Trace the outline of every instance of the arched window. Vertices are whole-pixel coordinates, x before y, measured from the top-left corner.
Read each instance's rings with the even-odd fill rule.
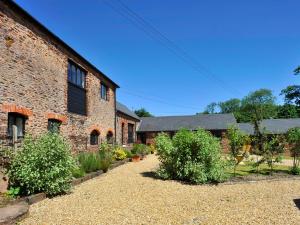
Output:
[[[110,131],[108,131],[106,138],[107,139],[107,143],[112,144],[113,144],[113,133]]]
[[[59,133],[60,131],[61,121],[54,119],[48,119],[48,131],[54,133]]]
[[[90,145],[98,145],[99,141],[99,137],[100,133],[96,130],[93,130],[90,135]]]

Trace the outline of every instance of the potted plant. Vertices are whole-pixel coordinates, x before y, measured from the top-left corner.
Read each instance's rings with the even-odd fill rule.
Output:
[[[131,159],[133,163],[134,162],[139,162],[141,159],[140,155],[136,154],[134,154]]]

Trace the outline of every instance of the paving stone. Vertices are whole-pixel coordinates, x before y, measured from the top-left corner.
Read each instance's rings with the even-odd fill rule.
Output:
[[[3,225],[13,224],[18,220],[23,217],[28,213],[29,206],[27,202],[26,204],[24,201],[14,205],[10,205],[6,207],[2,208],[0,208],[0,224]]]

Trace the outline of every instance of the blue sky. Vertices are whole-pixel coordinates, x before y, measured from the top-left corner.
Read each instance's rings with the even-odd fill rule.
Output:
[[[282,102],[282,98],[278,96],[281,89],[291,84],[296,84],[300,82],[300,77],[292,76],[292,71],[300,62],[300,31],[299,26],[300,16],[299,12],[300,0],[253,0],[249,1],[233,0],[133,0],[121,0],[131,9],[153,25],[162,33],[183,49],[198,62],[199,69],[195,70],[191,65],[187,64],[161,44],[151,38],[107,5],[104,0],[85,1],[81,0],[45,0],[41,1],[31,0],[17,0],[16,2],[68,44],[122,87],[117,92],[117,99],[132,109],[144,107],[155,115],[185,115],[203,111],[205,106],[211,102],[223,101],[233,97],[241,98],[251,91],[261,88],[270,88],[278,98],[278,102]],[[121,9],[118,0],[108,0],[114,7]]]

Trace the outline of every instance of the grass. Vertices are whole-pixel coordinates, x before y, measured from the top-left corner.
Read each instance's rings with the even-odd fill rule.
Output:
[[[283,159],[288,160],[293,160],[293,157],[289,156],[283,156]]]
[[[243,165],[238,165],[236,171],[236,176],[245,176],[253,174],[256,174],[256,167],[254,167],[254,162],[245,162],[245,164]],[[288,174],[290,170],[290,167],[288,166],[275,164],[273,169],[273,173],[284,173]],[[263,175],[270,175],[270,168],[267,164],[263,164],[259,166],[259,169],[258,174]],[[232,177],[234,174],[234,173],[233,169],[230,170],[226,172],[229,173]]]

